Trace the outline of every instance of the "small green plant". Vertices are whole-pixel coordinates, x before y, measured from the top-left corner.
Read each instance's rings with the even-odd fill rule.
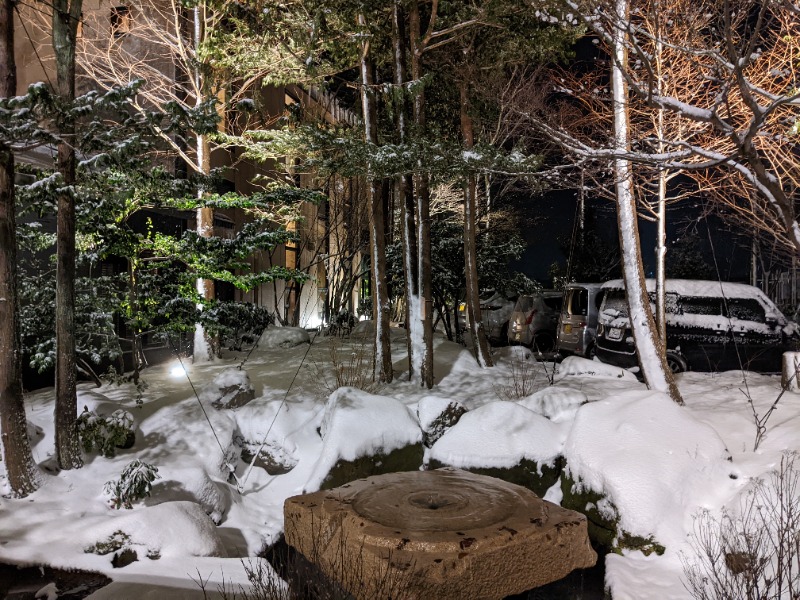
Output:
[[[133,435],[134,421],[132,414],[122,409],[114,411],[109,417],[101,416],[85,407],[78,419],[78,431],[83,449],[87,453],[96,451],[103,456],[109,458],[114,456],[117,448],[131,446],[131,436]]]
[[[138,460],[134,460],[126,466],[118,480],[112,480],[105,483],[104,492],[110,496],[109,503],[115,509],[125,508],[131,509],[134,502],[150,496],[153,482],[160,477],[158,473],[158,468],[152,465]]]

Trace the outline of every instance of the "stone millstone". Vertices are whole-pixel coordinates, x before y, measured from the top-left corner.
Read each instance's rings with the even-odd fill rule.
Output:
[[[289,498],[284,505],[286,542],[357,599],[387,598],[492,599],[520,593],[563,578],[573,570],[593,566],[598,558],[589,543],[586,517],[543,500],[525,488],[501,480],[454,469],[383,474],[356,481],[338,488]]]

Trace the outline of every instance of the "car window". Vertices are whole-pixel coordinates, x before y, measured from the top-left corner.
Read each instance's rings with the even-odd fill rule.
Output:
[[[610,289],[606,291],[603,302],[603,310],[607,310],[610,309],[618,312],[619,316],[628,317],[628,309],[626,297],[624,290]]]
[[[532,296],[521,296],[517,301],[514,308],[514,312],[528,312],[533,309],[534,302]]]
[[[727,300],[728,315],[732,318],[760,323],[765,323],[766,319],[765,310],[757,300],[753,298],[748,299],[742,298],[732,298]]]
[[[579,289],[573,289],[571,294],[570,311],[572,315],[586,315],[588,311],[588,290],[581,288]]]
[[[552,297],[544,297],[543,300],[544,304],[549,308],[557,312],[560,311],[563,301],[563,296],[554,296]]]
[[[680,301],[680,307],[682,314],[709,315],[722,315],[722,302],[720,298],[697,297],[691,297],[683,296]]]

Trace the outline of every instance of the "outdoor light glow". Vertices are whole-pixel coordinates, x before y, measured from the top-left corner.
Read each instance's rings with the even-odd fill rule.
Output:
[[[170,369],[170,375],[175,378],[181,377],[185,377],[187,373],[185,369],[181,364],[177,364]]]

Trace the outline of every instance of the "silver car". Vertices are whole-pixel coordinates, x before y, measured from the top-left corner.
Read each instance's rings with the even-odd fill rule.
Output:
[[[567,285],[564,295],[564,300],[559,319],[557,339],[558,349],[561,354],[566,355],[573,354],[589,358],[594,357],[599,308],[602,298],[601,289],[602,283],[572,283]]]
[[[562,292],[545,290],[534,294],[520,296],[515,305],[509,322],[508,333],[509,343],[526,345],[540,352],[549,352],[555,349],[558,318],[563,299]]]

